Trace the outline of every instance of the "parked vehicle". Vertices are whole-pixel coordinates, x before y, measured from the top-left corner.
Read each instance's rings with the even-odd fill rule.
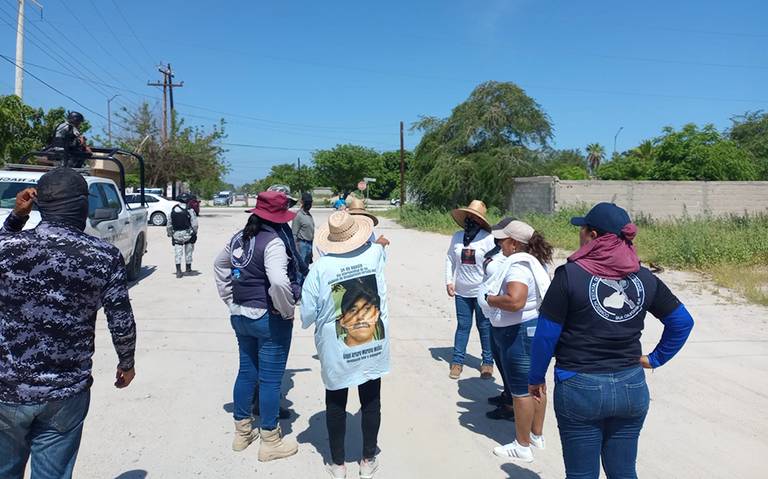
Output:
[[[400,204],[400,199],[398,198],[394,198],[390,200],[390,205],[397,206],[401,205]]]
[[[148,214],[148,222],[155,226],[165,226],[171,214],[173,207],[181,203],[174,201],[168,200],[159,195],[153,194],[145,194],[145,198]],[[140,194],[130,194],[126,196],[126,201],[130,208],[141,208]]]
[[[214,197],[213,202],[213,206],[231,206],[233,201],[233,197],[230,191],[221,191]]]
[[[124,199],[124,168],[117,155],[129,155],[138,160],[142,168],[141,178],[143,182],[143,160],[140,156],[114,149],[91,148],[91,155],[86,161],[92,160],[118,163],[120,186],[110,178],[94,175],[89,167],[78,169],[84,177],[89,188],[88,215],[85,232],[115,245],[121,252],[126,265],[129,280],[137,280],[140,274],[143,256],[147,245],[147,209],[140,206],[130,208]],[[0,170],[0,223],[4,221],[13,209],[17,193],[27,188],[35,186],[40,178],[53,167],[22,164],[8,164]],[[24,229],[34,228],[41,222],[40,212],[34,207]],[[35,152],[24,156],[22,162],[33,156],[47,157],[49,152]]]

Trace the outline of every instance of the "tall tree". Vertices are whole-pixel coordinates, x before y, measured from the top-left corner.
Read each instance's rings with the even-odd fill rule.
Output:
[[[768,180],[768,113],[761,111],[750,112],[731,118],[732,126],[728,133],[730,139],[736,142],[739,146],[748,151],[754,156],[760,179],[764,180]]]
[[[357,145],[345,144],[347,145],[338,145],[334,148],[329,150],[317,150],[313,155],[318,184],[325,186],[329,186],[339,193],[349,193],[357,188],[357,183],[367,177],[375,177],[382,169],[382,159],[380,154],[372,149]]]
[[[588,145],[586,149],[587,153],[587,163],[589,167],[590,173],[593,176],[595,176],[601,164],[605,158],[605,150],[603,146],[597,143],[593,143]]]
[[[473,199],[483,199],[488,205],[505,206],[511,186],[511,179],[517,174],[529,174],[535,161],[531,149],[544,146],[552,136],[552,127],[549,118],[539,105],[518,86],[510,82],[504,83],[491,81],[478,85],[468,99],[454,108],[450,117],[444,119],[424,117],[412,127],[425,133],[415,151],[409,174],[414,191],[425,205],[448,208],[467,203]]]

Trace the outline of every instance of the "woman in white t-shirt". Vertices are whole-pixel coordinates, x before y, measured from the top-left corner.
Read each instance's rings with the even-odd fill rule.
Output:
[[[457,323],[454,341],[454,348],[449,373],[450,379],[458,379],[462,373],[474,315],[480,338],[482,353],[480,373],[483,379],[493,379],[493,358],[491,348],[491,325],[481,310],[477,302],[478,289],[483,282],[483,263],[486,253],[495,247],[493,237],[489,234],[491,227],[485,217],[487,207],[481,200],[473,200],[468,207],[455,209],[451,213],[454,220],[462,229],[453,235],[445,259],[445,278],[447,294],[454,299],[456,309]]]
[[[513,398],[516,438],[512,443],[495,448],[494,454],[530,462],[534,459],[531,446],[544,449],[543,427],[546,401],[536,401],[528,394],[528,376],[531,360],[531,346],[537,325],[538,307],[549,285],[550,279],[544,265],[552,262],[553,247],[529,225],[520,221],[512,221],[502,229],[493,230],[492,235],[499,243],[505,258],[496,265],[501,285],[497,294],[484,294],[487,305],[501,311],[489,317],[494,329],[494,338],[502,363],[501,369],[505,377],[505,384]]]

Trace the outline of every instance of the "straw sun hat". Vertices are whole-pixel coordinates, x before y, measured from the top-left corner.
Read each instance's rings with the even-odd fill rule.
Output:
[[[484,202],[479,200],[473,200],[468,207],[455,209],[451,213],[452,217],[461,228],[464,229],[466,216],[471,216],[481,227],[487,231],[491,231],[491,226],[485,216],[487,212],[487,208]]]
[[[377,226],[379,222],[377,217],[372,214],[365,209],[365,203],[359,198],[354,197],[347,201],[347,211],[352,215],[360,215],[365,216],[369,218],[373,221],[373,227]]]
[[[373,231],[373,223],[371,219],[366,216],[358,215],[351,215],[345,211],[339,211],[331,214],[326,225],[320,228],[315,240],[319,249],[325,253],[340,254],[351,252],[363,245],[369,240]]]

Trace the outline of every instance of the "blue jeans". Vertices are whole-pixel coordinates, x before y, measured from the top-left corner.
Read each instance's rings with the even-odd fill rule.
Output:
[[[312,263],[313,259],[313,242],[310,242],[302,240],[298,240],[296,243],[297,248],[300,259],[309,267]],[[299,270],[298,274],[298,278],[299,284],[303,284],[305,278]]]
[[[293,321],[285,320],[276,313],[268,313],[258,319],[254,319],[238,315],[231,316],[231,324],[236,334],[239,348],[240,365],[233,392],[234,411],[233,415],[235,420],[250,418],[253,404],[255,388],[259,386],[259,401],[261,429],[274,430],[277,426],[282,379],[284,374],[291,343]]]
[[[67,399],[32,405],[0,403],[0,479],[23,479],[26,465],[31,453],[31,479],[66,479],[71,478],[81,439],[83,424],[88,411],[90,400],[90,391],[85,391]]]
[[[636,462],[639,435],[647,413],[650,399],[643,368],[638,367],[613,373],[597,374],[580,373],[555,385],[554,406],[561,438],[567,479],[595,479],[599,477],[601,460],[608,479],[637,479]]]
[[[493,357],[491,349],[491,326],[490,321],[486,318],[477,302],[476,298],[467,298],[456,295],[455,301],[457,316],[457,329],[455,335],[454,345],[453,364],[463,365],[465,360],[466,350],[472,326],[473,311],[480,337],[482,352],[482,364],[487,365],[493,365]]]
[[[531,359],[530,355],[535,329],[537,325],[537,318],[520,324],[503,327],[493,327],[493,339],[501,361],[497,366],[503,377],[505,388],[512,397],[528,397],[528,374],[530,369]]]
[[[510,392],[508,387],[503,368],[503,361],[497,343],[497,335],[501,334],[501,328],[491,327],[491,347],[493,359],[502,381],[503,385],[503,397],[507,399],[511,398]]]

